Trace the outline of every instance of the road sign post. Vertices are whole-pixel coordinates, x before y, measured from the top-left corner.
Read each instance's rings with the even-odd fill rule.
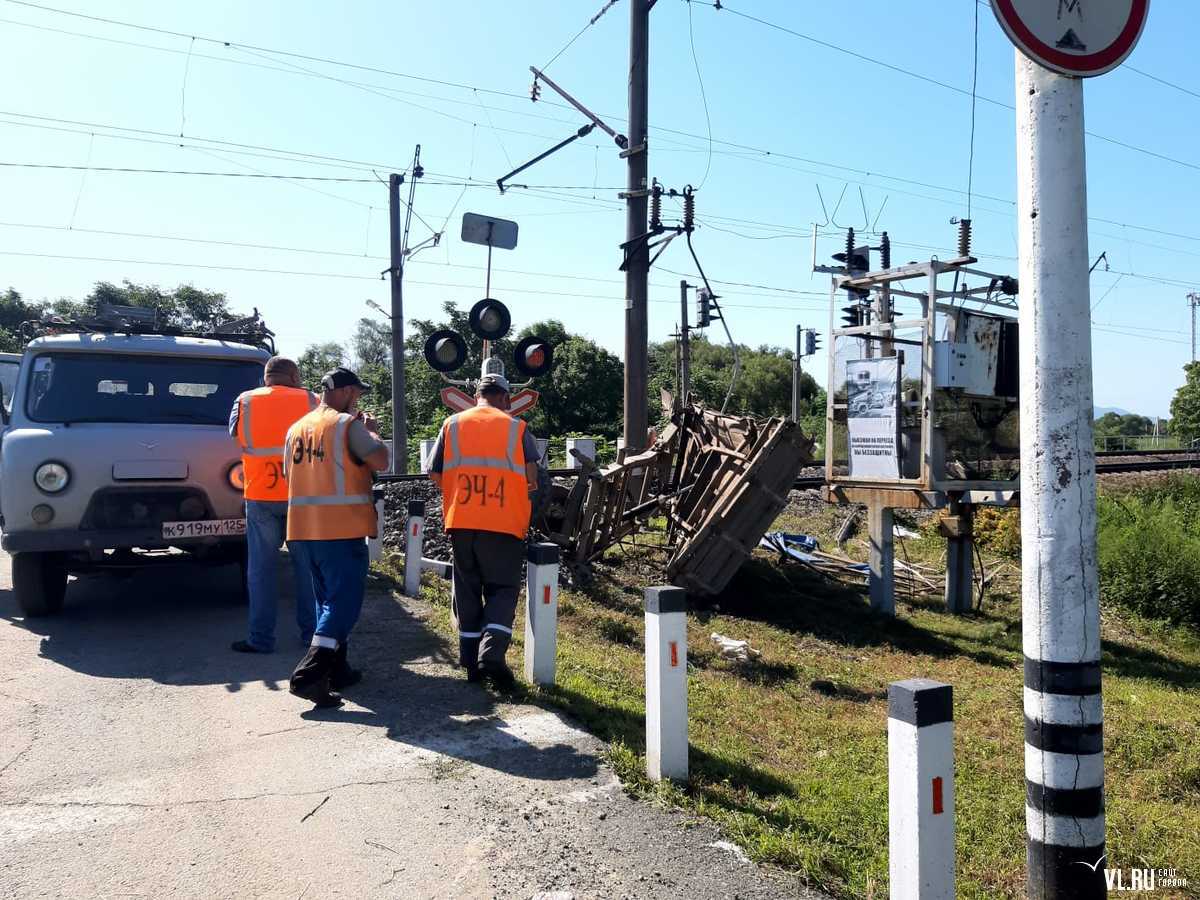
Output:
[[[1027,844],[1027,896],[1034,898],[1103,898],[1106,894],[1099,610],[1096,548],[1095,473],[1083,93],[1082,78],[1109,71],[1128,57],[1144,26],[1150,0],[1111,0],[1101,3],[1076,0],[992,0],[992,8],[1016,47],[1017,168],[1020,275],[1020,376],[1025,769]]]

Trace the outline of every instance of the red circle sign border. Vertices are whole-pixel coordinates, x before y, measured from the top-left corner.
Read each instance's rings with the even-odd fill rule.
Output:
[[[1065,74],[1081,77],[1088,77],[1103,74],[1115,67],[1132,51],[1143,29],[1148,16],[1149,0],[1132,0],[1130,17],[1119,36],[1105,49],[1096,53],[1079,56],[1065,53],[1039,40],[1019,17],[1011,0],[992,0],[992,7],[1002,25],[1021,50],[1034,54],[1035,61],[1045,61],[1052,68]]]

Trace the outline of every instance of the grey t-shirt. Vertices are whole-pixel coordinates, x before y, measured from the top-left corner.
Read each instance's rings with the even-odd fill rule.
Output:
[[[443,427],[439,432],[429,459],[429,471],[439,473],[444,470],[444,439],[445,431]],[[538,446],[531,430],[527,427],[524,431],[522,446],[523,459],[524,463],[537,462],[540,456]]]
[[[352,458],[362,461],[379,449],[386,449],[386,445],[370,433],[361,420],[356,419],[351,422],[347,431],[347,440]],[[285,455],[283,461],[285,478],[287,477],[290,460]]]

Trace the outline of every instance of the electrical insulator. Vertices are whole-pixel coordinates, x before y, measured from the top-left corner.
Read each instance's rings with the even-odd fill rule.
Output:
[[[881,268],[885,270],[891,268],[891,260],[890,239],[886,231],[882,233],[880,246],[881,260]]]
[[[685,230],[690,232],[694,226],[695,201],[693,188],[688,184],[683,191],[683,226]]]
[[[655,178],[652,182],[652,187],[650,199],[650,211],[649,222],[651,229],[656,230],[660,229],[662,224],[661,219],[662,197],[663,190],[661,185]]]
[[[711,323],[711,298],[708,290],[704,288],[697,289],[696,297],[697,307],[697,328],[703,328],[708,327]]]
[[[530,88],[530,93],[531,101],[535,102],[539,100],[541,91],[540,84],[538,79],[535,75]]]
[[[958,255],[961,257],[967,257],[971,255],[972,230],[972,221],[969,219],[960,219],[958,223]]]
[[[807,329],[805,336],[805,354],[809,356],[814,355],[819,347],[818,337],[817,332],[813,329]]]

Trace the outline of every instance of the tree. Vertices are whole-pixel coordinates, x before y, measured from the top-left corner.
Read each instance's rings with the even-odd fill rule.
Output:
[[[533,431],[542,436],[562,437],[573,433],[615,439],[622,431],[623,367],[618,358],[589,339],[569,333],[560,321],[548,320],[525,328],[518,334],[518,340],[530,335],[536,335],[550,342],[554,349],[554,367],[548,375],[538,378],[532,386],[540,395],[539,404],[526,418]],[[510,370],[510,381],[520,377],[514,370]]]
[[[231,319],[240,318],[242,314],[231,312],[225,293],[204,291],[189,285],[181,285],[172,291],[164,291],[156,285],[139,285],[125,279],[120,287],[107,282],[98,282],[83,302],[83,309],[78,311],[87,314],[94,313],[101,303],[159,309],[168,325],[190,330],[208,331]]]
[[[309,389],[319,392],[321,379],[325,373],[332,369],[345,364],[345,352],[343,347],[335,341],[326,343],[309,345],[296,361],[300,371],[302,384]]]
[[[1170,405],[1171,418],[1170,429],[1172,434],[1178,437],[1184,444],[1188,444],[1200,437],[1200,362],[1190,362],[1184,365],[1185,382],[1177,391]]]

